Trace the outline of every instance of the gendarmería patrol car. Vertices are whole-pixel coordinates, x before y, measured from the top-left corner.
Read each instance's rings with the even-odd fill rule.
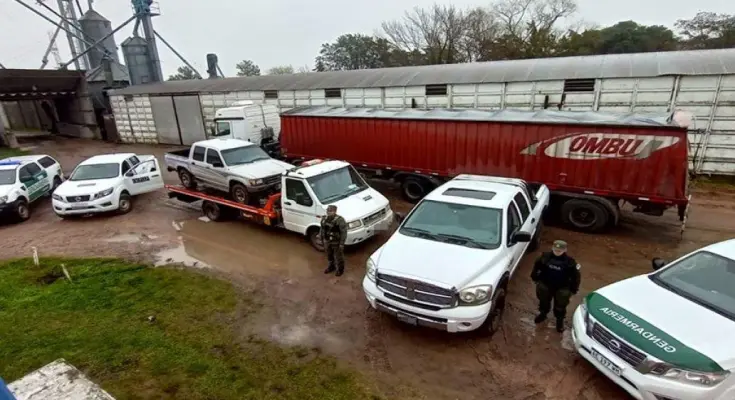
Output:
[[[652,259],[654,273],[627,279],[602,288],[588,295],[574,313],[572,334],[577,352],[638,400],[735,400],[735,238],[699,249],[668,264],[660,258]]]
[[[0,215],[24,221],[30,218],[30,204],[41,198],[49,196],[54,189],[62,183],[64,176],[59,163],[51,157],[46,155],[30,155],[28,156],[19,156],[0,160]]]

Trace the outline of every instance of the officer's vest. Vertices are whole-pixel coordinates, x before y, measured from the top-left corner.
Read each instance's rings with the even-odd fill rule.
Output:
[[[331,243],[339,243],[341,240],[341,234],[338,223],[337,225],[338,218],[337,216],[331,217],[328,216],[323,220],[322,225],[322,229],[324,233],[325,240]]]

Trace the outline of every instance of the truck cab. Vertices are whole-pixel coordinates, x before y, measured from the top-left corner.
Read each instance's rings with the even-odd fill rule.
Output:
[[[261,147],[272,156],[276,156],[279,152],[279,138],[281,127],[278,108],[274,105],[268,104],[258,104],[248,100],[236,101],[232,106],[220,109],[215,112],[214,125],[209,135],[214,138],[228,138],[249,141]]]
[[[320,232],[321,219],[326,213],[326,206],[331,205],[337,206],[337,213],[343,217],[348,225],[346,245],[353,245],[364,241],[389,228],[394,218],[388,199],[370,186],[349,163],[342,161],[331,161],[313,160],[285,173],[282,178],[281,212],[283,225],[287,229],[307,236],[312,245],[319,250],[323,249]]]
[[[386,243],[368,258],[363,287],[368,302],[375,309],[393,315],[402,322],[453,332],[479,331],[488,335],[494,334],[499,328],[505,305],[506,288],[527,248],[538,246],[542,215],[549,204],[549,190],[542,184],[535,192],[522,180],[516,179],[471,175],[459,175],[433,191],[417,204]]]

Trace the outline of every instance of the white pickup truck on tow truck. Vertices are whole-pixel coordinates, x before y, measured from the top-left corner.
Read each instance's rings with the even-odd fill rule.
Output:
[[[242,204],[216,194],[192,190],[183,187],[167,186],[169,197],[190,203],[202,200],[202,210],[205,216],[214,221],[218,221],[237,216],[265,225],[279,227],[305,236],[313,247],[320,251],[324,250],[320,232],[320,223],[328,205],[336,205],[339,213],[349,225],[345,245],[352,245],[365,241],[380,232],[389,229],[394,218],[389,202],[384,196],[370,186],[350,164],[342,161],[330,161],[312,160],[289,170],[281,176],[279,192],[269,196],[263,207]]]
[[[478,331],[491,336],[498,330],[504,311],[507,285],[528,247],[538,247],[542,214],[549,204],[550,196],[548,188],[542,184],[534,191],[524,180],[474,175],[460,175],[436,189],[418,203],[387,242],[369,257],[362,288],[371,307],[397,317],[402,322],[454,332]]]

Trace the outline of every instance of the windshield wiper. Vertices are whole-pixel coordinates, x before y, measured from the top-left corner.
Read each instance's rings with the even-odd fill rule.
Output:
[[[451,234],[442,234],[444,233],[435,235],[439,237],[447,239],[460,241],[466,244],[470,244],[478,248],[485,249],[489,248],[485,245],[471,238],[464,236],[457,235]]]
[[[437,240],[437,235],[427,230],[422,229],[418,228],[409,227],[405,227],[401,229],[416,234],[419,236],[424,236],[422,237],[428,238],[432,240]]]

